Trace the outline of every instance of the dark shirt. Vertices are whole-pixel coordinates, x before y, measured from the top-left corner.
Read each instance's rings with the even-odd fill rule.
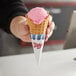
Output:
[[[10,32],[9,27],[10,29],[10,23],[13,18],[17,16],[23,16],[27,13],[27,9],[21,0],[1,0],[0,3],[0,28],[6,31],[6,32]]]

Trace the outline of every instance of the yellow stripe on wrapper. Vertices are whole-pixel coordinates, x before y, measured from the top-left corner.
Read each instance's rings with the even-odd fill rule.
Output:
[[[37,25],[38,24],[34,24],[32,20],[26,16],[27,23],[30,29],[30,33],[33,34],[45,34],[47,26],[48,26],[48,22],[50,17],[49,18],[49,14],[48,17],[45,18],[45,19],[42,23]]]

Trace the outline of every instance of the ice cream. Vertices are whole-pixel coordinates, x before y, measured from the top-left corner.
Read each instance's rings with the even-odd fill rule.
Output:
[[[38,7],[31,9],[26,15],[26,19],[27,23],[29,26],[31,35],[32,43],[34,51],[35,56],[38,62],[40,61],[41,56],[44,44],[44,42],[46,34],[46,29],[48,25],[49,19],[50,18],[49,14],[45,9],[40,7]]]
[[[28,15],[28,19],[29,18],[34,22],[32,23],[39,24],[44,21],[44,19],[48,16],[48,12],[46,11],[45,10],[45,9],[37,7],[35,8],[33,8],[33,9],[29,11],[27,15]]]

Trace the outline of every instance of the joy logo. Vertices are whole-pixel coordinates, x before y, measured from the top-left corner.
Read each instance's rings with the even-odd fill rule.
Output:
[[[34,44],[34,48],[40,49],[42,46],[42,44],[38,43],[40,44],[36,43],[32,43]]]

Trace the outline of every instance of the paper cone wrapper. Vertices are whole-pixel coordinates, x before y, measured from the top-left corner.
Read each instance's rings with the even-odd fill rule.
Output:
[[[43,46],[44,46],[45,34],[39,34],[41,35],[36,34],[38,35],[32,34],[31,33],[32,44],[35,56],[37,60],[37,62],[40,62],[42,54]]]
[[[35,24],[30,18],[29,19],[27,15],[26,17],[26,21],[30,29],[30,33],[32,34],[36,34],[34,35],[39,34],[45,34],[46,32],[47,27],[49,22],[50,16],[48,15],[44,20],[43,22],[39,24]],[[51,19],[52,19],[52,18],[51,17]]]
[[[35,56],[38,62],[40,62],[40,60],[43,48],[44,44],[45,36],[46,31],[49,21],[50,18],[52,21],[52,17],[48,14],[48,15],[44,20],[44,21],[39,24],[36,24],[32,21],[34,20],[31,20],[28,16],[27,14],[26,17],[26,21],[30,29],[31,36],[33,48]]]

